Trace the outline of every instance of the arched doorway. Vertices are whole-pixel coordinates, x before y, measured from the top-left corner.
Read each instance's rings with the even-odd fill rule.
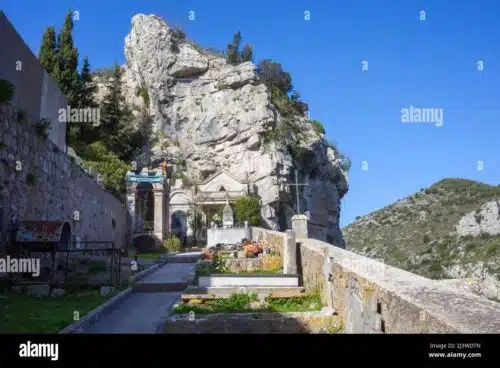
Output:
[[[137,186],[136,197],[136,206],[137,232],[152,232],[154,229],[154,204],[153,187],[152,183],[146,182],[142,182]]]
[[[174,235],[180,239],[183,245],[185,245],[187,240],[187,220],[186,215],[183,211],[177,210],[172,214],[171,219],[171,230]]]
[[[60,242],[57,246],[58,249],[68,249],[71,242],[71,227],[69,223],[68,222],[64,222],[63,226],[62,226]]]

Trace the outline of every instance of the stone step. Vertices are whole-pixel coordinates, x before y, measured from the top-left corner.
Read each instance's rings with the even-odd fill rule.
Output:
[[[193,299],[202,300],[212,300],[220,298],[228,298],[231,294],[227,293],[219,294],[213,293],[215,294],[181,294],[181,301],[186,302]],[[276,291],[267,296],[272,299],[295,298],[300,298],[308,295],[303,290],[290,290],[286,291]],[[258,295],[266,295],[266,293],[260,293],[256,291]]]
[[[198,299],[203,299],[202,295],[207,296],[206,299],[217,297],[229,296],[232,294],[245,292],[248,293],[256,293],[259,295],[264,295],[269,296],[274,295],[275,298],[284,297],[296,297],[304,295],[305,291],[304,287],[248,287],[244,288],[238,287],[208,287],[188,286],[184,292],[184,295],[196,295]]]
[[[180,282],[160,283],[151,283],[149,282],[145,283],[140,282],[133,284],[132,288],[134,292],[143,293],[167,292],[176,291],[184,291],[188,283],[184,282]]]

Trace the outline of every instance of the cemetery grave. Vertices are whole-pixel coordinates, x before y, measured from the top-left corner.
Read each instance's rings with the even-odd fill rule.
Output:
[[[338,333],[343,329],[337,316],[331,314],[323,308],[319,293],[297,295],[282,293],[272,293],[266,296],[253,292],[249,293],[240,292],[226,296],[217,296],[213,295],[197,296],[183,295],[180,301],[172,308],[172,314],[165,324],[164,333]]]

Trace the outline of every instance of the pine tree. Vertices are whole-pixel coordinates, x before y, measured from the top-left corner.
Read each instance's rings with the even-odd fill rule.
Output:
[[[78,81],[77,102],[77,106],[81,108],[94,107],[98,107],[95,99],[95,94],[97,90],[97,86],[92,77],[91,73],[90,64],[87,57],[84,57],[83,63],[81,71],[79,75]]]
[[[241,62],[249,62],[247,61],[253,62],[253,49],[251,45],[247,44],[246,44],[243,49],[240,56]]]
[[[249,61],[253,61],[253,49],[251,45],[247,44],[244,46],[242,51],[240,51],[240,47],[242,38],[240,30],[234,34],[232,43],[227,45],[226,57],[229,64],[233,65],[237,65],[243,62]]]
[[[98,107],[95,98],[95,94],[97,90],[97,86],[93,81],[90,69],[90,65],[87,57],[85,57],[83,61],[82,69],[79,75],[78,82],[78,87],[75,98],[75,107],[84,109],[89,108],[94,108]],[[98,140],[99,136],[98,132],[91,121],[87,123],[82,122],[72,123],[74,122],[68,124],[68,142],[70,145],[74,145],[78,142],[92,143]]]
[[[101,105],[101,117],[100,134],[108,149],[119,156],[123,160],[129,160],[135,152],[137,148],[133,143],[134,138],[137,133],[133,126],[133,115],[125,100],[122,89],[122,72],[119,66],[115,65],[112,79],[110,82],[108,93],[104,98]]]
[[[58,36],[57,55],[57,60],[54,69],[53,76],[56,81],[58,86],[69,102],[70,106],[75,106],[76,102],[78,87],[78,52],[73,43],[73,36],[72,34],[74,26],[72,17],[73,15],[71,9],[66,15],[63,27]]]
[[[47,28],[44,32],[41,46],[39,51],[38,58],[40,62],[45,68],[49,74],[53,74],[56,61],[57,54],[56,41],[56,35],[55,28],[51,26]]]
[[[241,32],[239,31],[234,34],[232,43],[227,45],[227,60],[230,64],[235,65],[239,64],[240,62],[240,57],[239,50],[241,39]]]

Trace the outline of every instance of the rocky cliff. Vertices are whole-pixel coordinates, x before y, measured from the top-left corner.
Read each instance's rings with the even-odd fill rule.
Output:
[[[310,120],[303,116],[295,116],[295,123],[300,129],[303,138],[301,144],[304,150],[300,160],[295,157],[281,144],[274,142],[264,142],[266,133],[273,130],[282,117],[271,101],[270,90],[259,80],[255,64],[247,62],[235,66],[227,63],[224,57],[206,51],[180,36],[161,19],[153,15],[137,14],[132,19],[132,28],[125,40],[126,63],[123,68],[126,99],[136,111],[146,108],[153,121],[153,131],[157,139],[151,150],[153,165],[165,159],[171,163],[181,163],[191,181],[199,181],[218,170],[224,168],[241,179],[249,181],[254,192],[262,199],[262,216],[268,228],[277,229],[290,226],[290,218],[294,214],[295,198],[292,191],[286,192],[284,182],[294,180],[292,173],[294,169],[299,169],[299,181],[308,181],[309,185],[300,190],[301,211],[310,211],[312,236],[342,246],[344,242],[339,228],[340,202],[348,189],[346,174],[342,168],[342,159],[336,149],[327,144],[323,136],[314,130]],[[98,81],[100,97],[106,90],[106,81],[102,78]]]

